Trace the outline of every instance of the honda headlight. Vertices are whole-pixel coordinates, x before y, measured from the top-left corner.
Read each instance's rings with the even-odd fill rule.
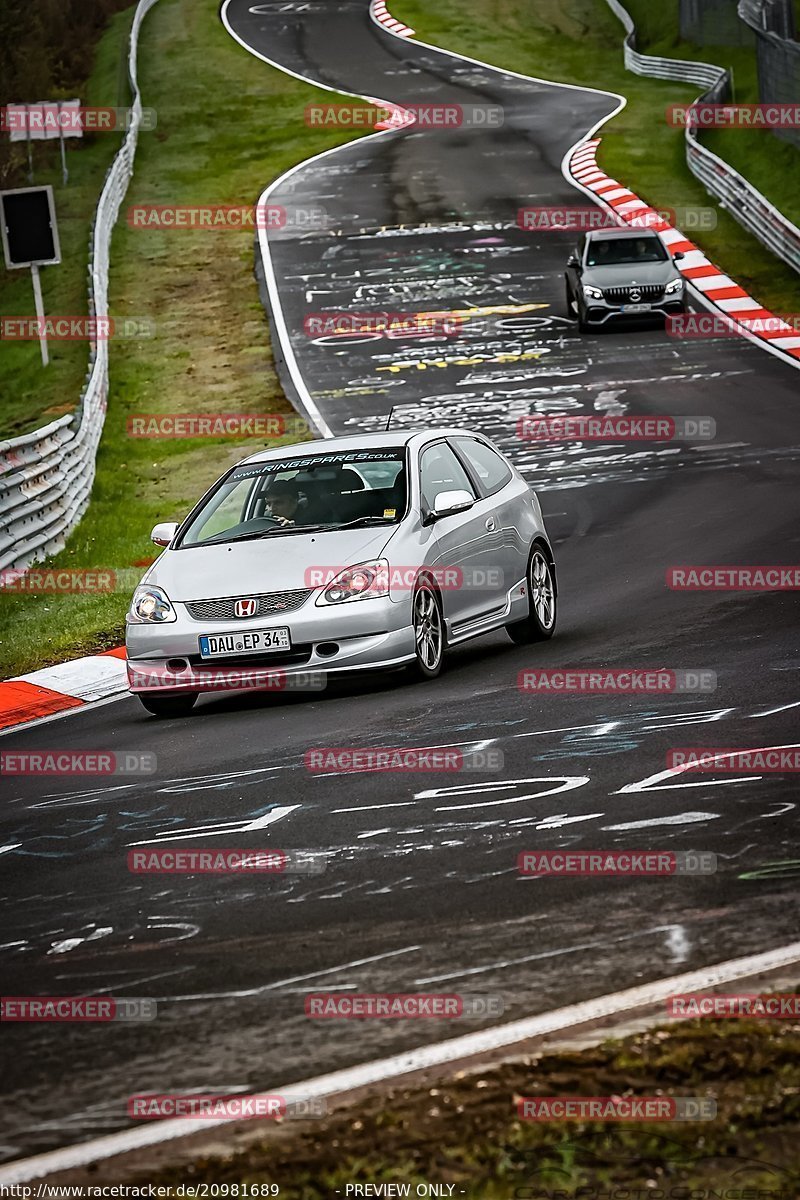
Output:
[[[164,623],[177,621],[177,614],[167,595],[161,588],[151,584],[143,584],[136,587],[127,617],[128,623]]]
[[[684,283],[682,278],[678,277],[668,283],[665,289],[665,293],[668,295],[678,293],[683,289]]]
[[[601,289],[588,285],[583,285],[583,293],[585,298],[594,299],[603,299],[603,293]]]
[[[376,560],[349,567],[342,571],[324,586],[316,601],[316,605],[332,605],[350,601],[389,596],[389,566],[387,560]]]

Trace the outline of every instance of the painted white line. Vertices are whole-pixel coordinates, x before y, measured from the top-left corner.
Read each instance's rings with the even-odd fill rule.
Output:
[[[335,1096],[414,1072],[507,1048],[533,1038],[566,1031],[587,1023],[661,1005],[673,994],[701,991],[800,963],[800,941],[784,947],[724,962],[499,1026],[465,1035],[310,1079],[279,1090],[286,1100]],[[0,1168],[0,1185],[6,1187],[103,1160],[114,1156],[201,1132],[195,1120],[164,1120],[16,1162]],[[203,1130],[231,1124],[230,1120],[213,1119],[203,1122]]]
[[[152,997],[162,1003],[193,1002],[199,1000],[214,1000],[249,997],[260,995],[266,992],[285,989],[288,985],[317,978],[326,975],[335,974],[351,968],[370,964],[390,958],[416,952],[420,949],[420,945],[411,945],[402,948],[317,970],[312,972],[283,979],[258,987],[234,991],[205,993],[158,997]]]

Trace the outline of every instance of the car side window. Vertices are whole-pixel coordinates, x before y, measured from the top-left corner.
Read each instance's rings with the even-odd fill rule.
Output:
[[[479,479],[484,494],[491,495],[501,489],[512,477],[511,469],[495,451],[483,443],[471,438],[453,438],[452,440],[456,448],[467,460]]]
[[[423,506],[428,510],[432,511],[436,497],[441,492],[457,490],[464,490],[476,498],[475,490],[466,472],[453,451],[446,443],[439,443],[424,450],[420,462],[420,479]]]

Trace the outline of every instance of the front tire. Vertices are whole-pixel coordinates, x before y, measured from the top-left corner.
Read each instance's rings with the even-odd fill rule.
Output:
[[[429,680],[437,677],[441,673],[445,645],[444,624],[441,605],[438,595],[432,586],[424,580],[415,591],[412,601],[412,620],[415,644],[415,659],[410,668],[412,675],[420,680]]]
[[[187,715],[192,710],[198,697],[198,693],[186,693],[179,695],[166,696],[152,693],[138,693],[138,698],[145,709],[151,714],[159,718],[180,717]]]
[[[511,640],[517,644],[527,644],[550,639],[555,631],[557,612],[556,590],[553,569],[541,545],[537,544],[533,548],[528,565],[527,580],[529,613],[527,617],[520,621],[507,625],[506,629]]]

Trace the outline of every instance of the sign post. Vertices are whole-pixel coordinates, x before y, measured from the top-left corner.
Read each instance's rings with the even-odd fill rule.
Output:
[[[39,265],[31,264],[33,287],[42,362],[45,367],[49,362],[49,355],[44,322],[45,316],[39,270]]]
[[[0,191],[0,230],[6,267],[10,270],[30,267],[32,278],[41,352],[43,365],[48,365],[49,357],[44,322],[45,316],[39,269],[44,265],[55,265],[61,262],[60,249],[52,186],[44,186]]]

